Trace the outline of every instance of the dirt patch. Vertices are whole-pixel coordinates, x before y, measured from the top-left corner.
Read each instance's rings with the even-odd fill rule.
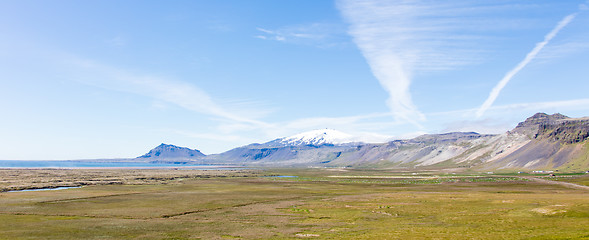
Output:
[[[578,184],[565,182],[557,181],[551,181],[549,180],[532,177],[523,177],[526,179],[531,180],[533,181],[547,184],[558,185],[569,188],[572,188],[585,190],[589,190],[589,186],[580,185]]]
[[[531,211],[544,215],[554,215],[567,212],[564,205],[552,205],[550,206],[549,206],[537,208],[532,209]]]
[[[318,237],[321,235],[317,234],[307,234],[297,233],[299,234],[295,234],[295,236],[300,237],[306,238],[313,237]]]

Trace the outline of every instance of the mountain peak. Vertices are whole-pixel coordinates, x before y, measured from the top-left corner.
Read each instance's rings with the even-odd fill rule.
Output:
[[[334,144],[342,144],[354,142],[353,139],[355,138],[351,135],[333,129],[329,129],[325,128],[327,129],[322,129],[305,132],[288,137],[280,139],[280,143],[287,145],[311,145]]]
[[[525,120],[527,121],[533,119],[562,119],[567,118],[569,117],[559,113],[557,113],[550,115],[545,113],[539,112],[530,117]]]
[[[162,143],[156,147],[145,154],[137,158],[143,158],[166,159],[175,159],[179,158],[186,159],[204,157],[205,155],[198,150],[182,147],[177,146],[169,144]]]
[[[553,124],[563,119],[568,119],[569,117],[559,113],[556,113],[551,115],[544,113],[537,113],[532,116],[527,118],[525,121],[519,123],[516,127],[512,132],[522,133],[530,136],[537,133],[538,127],[543,124]]]
[[[532,125],[547,124],[555,123],[558,120],[570,118],[567,116],[563,115],[559,113],[554,113],[556,114],[549,115],[545,113],[537,113],[532,116],[528,118],[523,122],[520,122],[517,127],[523,127]]]

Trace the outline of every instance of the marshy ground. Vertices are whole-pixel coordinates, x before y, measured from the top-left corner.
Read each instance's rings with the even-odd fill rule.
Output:
[[[0,170],[0,239],[119,239],[124,238],[164,239],[437,239],[589,239],[589,190],[532,180],[515,175],[465,174],[459,175],[434,172],[405,172],[307,169],[301,170],[219,170],[85,169]],[[544,180],[569,182],[581,185],[589,185],[589,178],[585,175],[568,175]],[[80,188],[53,191],[5,192],[11,190],[61,186],[84,186]],[[299,177],[276,177],[280,175]]]

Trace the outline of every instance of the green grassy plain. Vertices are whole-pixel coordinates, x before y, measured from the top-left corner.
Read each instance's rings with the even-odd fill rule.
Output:
[[[430,172],[399,172],[307,169],[303,170],[290,169],[253,172],[193,173],[184,172],[176,178],[178,171],[136,172],[133,176],[153,180],[142,182],[130,177],[120,184],[88,185],[81,188],[53,191],[19,192],[0,192],[0,239],[123,239],[128,238],[151,239],[589,239],[589,191],[530,181],[516,177],[473,174],[458,175]],[[93,176],[115,178],[118,173],[114,170],[96,170]],[[271,175],[293,175],[297,178],[267,177]],[[158,176],[168,176],[154,180],[149,176],[154,173]],[[46,181],[41,178],[34,181]]]

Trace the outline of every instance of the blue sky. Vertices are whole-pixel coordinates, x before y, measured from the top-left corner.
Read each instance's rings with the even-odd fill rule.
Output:
[[[589,28],[589,13],[586,1],[415,1],[338,0],[334,1],[244,1],[238,0],[195,1],[0,1],[0,160],[31,160],[136,157],[162,142],[198,149],[207,154],[221,152],[254,142],[264,142],[314,129],[331,128],[358,136],[359,140],[374,142],[452,131],[505,132],[535,112],[560,113],[574,117],[589,116]]]

